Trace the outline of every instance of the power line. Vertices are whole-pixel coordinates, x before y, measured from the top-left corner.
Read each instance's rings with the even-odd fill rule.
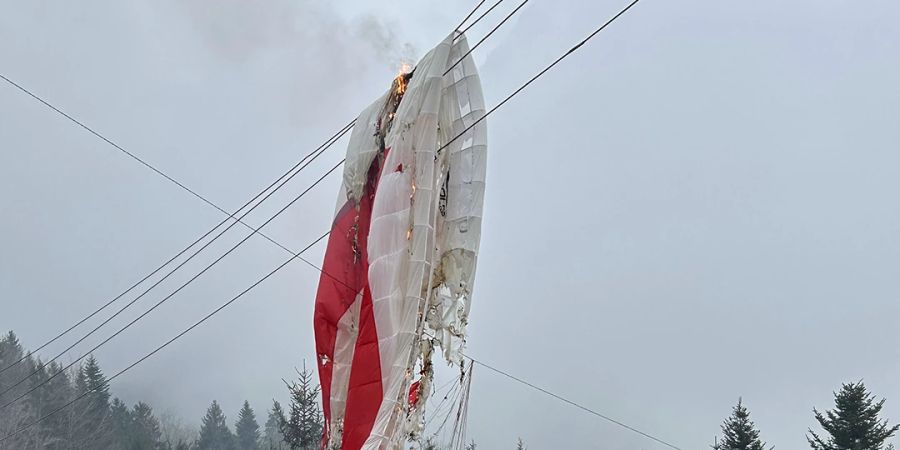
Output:
[[[524,0],[511,12],[498,24],[480,40],[463,55],[449,68],[445,71],[443,75],[446,75],[461,62],[496,31],[503,25],[525,5],[530,0]]]
[[[353,120],[311,152],[305,156],[287,171],[235,211],[216,225],[166,261],[122,292],[68,328],[36,348],[32,353],[37,353],[101,312],[163,269],[211,234],[230,219],[240,219],[233,217],[256,200],[283,179],[299,167],[298,172],[307,166],[300,167],[308,158],[312,157],[322,150],[331,146],[346,133],[348,129],[352,127],[356,120]],[[0,370],[2,373],[26,360],[29,355],[23,355],[22,357]],[[171,272],[162,279],[168,278]]]
[[[87,391],[65,404],[41,417],[1,438],[0,443],[28,429],[55,414],[70,406],[80,400],[103,387],[108,387],[111,381],[152,356],[160,351],[198,326],[228,306],[236,301],[248,292],[266,280],[320,241],[329,234],[326,233],[301,250],[234,297],[211,312],[192,325],[139,359],[130,365],[121,370],[107,379],[103,386]]]
[[[70,368],[87,356],[120,334],[153,311],[201,276],[252,237],[256,233],[250,233],[240,241],[171,293],[152,306],[140,315],[80,356],[69,364],[16,398],[0,406],[0,411],[20,400],[29,394],[35,391],[66,370]],[[344,160],[342,160],[329,170],[305,190],[298,195],[262,224],[253,231],[256,231],[264,227],[286,210],[334,171],[343,164]],[[293,254],[291,258],[298,258],[303,259],[299,254]],[[27,377],[16,384],[21,384]]]
[[[95,136],[122,152],[128,156],[176,185],[211,206],[228,215],[229,213],[198,193],[172,177],[168,175],[138,156],[122,147],[110,139],[101,134],[77,119],[51,104],[32,92],[3,75],[0,73],[0,78],[46,106]]]
[[[235,221],[230,224],[188,257],[151,285],[140,294],[122,307],[91,330],[52,358],[37,366],[31,373],[0,392],[0,397],[23,383],[68,352],[113,320],[158,286],[222,236],[239,222]],[[279,185],[269,192],[257,203],[238,217],[238,221],[244,218],[305,168],[350,130],[346,126],[341,133],[311,158],[295,172],[282,180]],[[255,229],[245,239],[207,267],[204,271],[217,263],[259,230]],[[179,290],[192,282],[196,277],[177,289]],[[295,253],[288,250],[291,255]],[[165,299],[172,297],[173,293]],[[300,196],[304,195],[311,187]],[[314,187],[321,179],[312,186]]]
[[[480,118],[476,120],[453,138],[441,147],[442,149],[447,147],[506,103],[511,99],[553,68],[560,62],[572,54],[590,40],[639,2],[641,0],[634,0],[611,18],[581,41],[539,72],[488,111]]]
[[[0,78],[12,86],[18,89],[92,134],[186,191],[226,215],[225,219],[160,266],[105,304],[72,326],[35,349],[35,352],[40,350],[51,344],[94,316],[161,270],[205,238],[230,219],[234,219],[249,229],[254,228],[234,216],[255,200],[324,146],[329,148],[334,137],[346,129],[341,129],[318,148],[304,157],[283,175],[233,213],[229,213],[221,207],[126,149],[92,128],[55,106],[36,94],[2,74],[0,74]],[[289,249],[264,233],[258,232],[259,235],[289,253],[294,253]],[[24,356],[8,366],[0,369],[0,374],[24,361]],[[352,126],[355,120],[350,122],[345,128]]]
[[[486,16],[505,0],[499,0],[493,4],[488,10],[483,13],[470,24],[465,28],[463,30],[459,31],[460,35],[464,34],[471,28],[482,20]]]
[[[589,408],[522,379],[467,355],[464,356],[473,362],[492,371],[561,401],[612,423],[661,444],[676,450],[683,450],[672,444],[652,435]]]
[[[455,30],[459,30],[460,27],[473,15],[483,5],[486,1],[487,0],[481,0],[469,13],[454,29]]]
[[[8,78],[4,75],[0,73],[0,78],[21,91],[25,93],[82,128],[110,145],[146,167],[187,192],[224,214],[231,218],[234,216],[207,198],[159,169],[145,160],[136,155],[87,125],[53,105],[24,87]],[[285,250],[291,251],[268,236],[260,233],[262,237]],[[238,221],[247,227],[252,228],[251,225]]]

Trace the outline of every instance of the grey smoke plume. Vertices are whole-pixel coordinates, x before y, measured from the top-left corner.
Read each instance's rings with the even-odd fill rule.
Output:
[[[252,87],[255,94],[286,105],[287,113],[283,119],[295,124],[320,120],[320,107],[313,108],[309,105],[358,108],[363,106],[359,99],[374,98],[379,92],[377,80],[381,80],[384,89],[389,88],[391,79],[403,63],[413,63],[416,56],[415,48],[398,37],[403,34],[402,23],[386,23],[378,17],[365,15],[355,17],[342,14],[333,3],[311,0],[270,0],[263,5],[251,0],[191,0],[169,3],[168,8],[184,21],[185,28],[196,35],[201,47],[213,61],[229,66],[225,74],[249,70],[257,82]]]
[[[401,44],[394,29],[400,28],[395,23],[387,24],[375,16],[370,14],[361,17],[356,20],[353,27],[356,37],[367,43],[376,53],[377,58],[384,61],[393,68],[398,67],[405,63],[413,64],[417,58],[418,53],[414,45],[408,42]]]
[[[217,55],[240,63],[252,58],[263,57],[268,52],[289,48],[303,47],[302,42],[311,43],[306,47],[311,51],[326,41],[331,58],[359,58],[374,57],[377,61],[394,69],[404,62],[410,62],[417,56],[415,47],[411,44],[402,42],[398,37],[399,23],[387,24],[377,17],[369,14],[351,20],[343,19],[329,2],[275,0],[266,2],[264,7],[251,0],[193,0],[177,4],[184,10],[194,29],[201,34],[209,47]]]

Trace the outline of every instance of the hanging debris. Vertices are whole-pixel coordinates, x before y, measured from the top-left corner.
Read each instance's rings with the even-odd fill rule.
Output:
[[[480,236],[486,166],[486,125],[484,120],[462,133],[486,113],[479,78],[464,35],[449,36],[419,61],[414,70],[401,70],[389,90],[360,114],[348,144],[343,180],[316,298],[314,325],[325,416],[324,449],[394,449],[423,432],[426,401],[432,389],[432,353],[436,344],[450,364],[461,366]]]

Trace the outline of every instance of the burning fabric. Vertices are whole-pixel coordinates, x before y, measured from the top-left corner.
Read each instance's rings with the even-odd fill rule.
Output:
[[[359,115],[349,141],[343,179],[316,299],[314,323],[325,423],[323,447],[331,449],[395,449],[422,431],[424,411],[432,380],[431,357],[434,346],[440,347],[449,364],[461,365],[480,237],[486,163],[486,122],[468,128],[486,114],[480,82],[465,36],[455,32],[422,58],[412,71],[402,71],[389,90]]]

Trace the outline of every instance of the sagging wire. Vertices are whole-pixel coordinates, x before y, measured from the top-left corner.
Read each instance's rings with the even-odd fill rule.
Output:
[[[480,2],[476,4],[476,5],[454,29],[454,30],[458,30],[463,24],[477,12],[486,1],[487,0],[481,0]]]
[[[306,155],[287,171],[231,214],[162,264],[113,298],[86,316],[80,319],[68,328],[42,344],[30,353],[35,354],[63,337],[113,304],[159,272],[206,238],[220,227],[232,219],[240,221],[241,217],[235,217],[239,213],[271,189],[294,171],[299,170],[295,174],[304,169],[306,165],[302,166],[310,158],[318,157],[322,150],[329,148],[347,132],[355,123],[355,118],[320,145],[314,150]],[[5,77],[0,75],[4,79],[66,117],[71,117]],[[25,361],[30,356],[26,354],[0,370],[0,374]],[[291,251],[259,231],[258,234],[275,243],[286,250]],[[46,362],[47,364],[59,356]],[[77,345],[83,338],[73,345]],[[71,119],[80,125],[77,120]]]
[[[432,422],[435,418],[439,416],[441,412],[444,405],[450,397],[454,395],[459,385],[459,378],[455,378],[450,381],[451,385],[449,389],[446,389],[446,393],[438,404],[434,409],[431,415],[431,417],[426,419],[426,425]]]
[[[201,276],[250,239],[256,233],[250,233],[194,276],[147,310],[98,344],[52,375],[14,399],[0,406],[0,410],[4,409],[45,385],[58,376],[132,326],[170,299]],[[270,223],[306,194],[343,164],[344,160],[341,161],[330,169],[310,186],[302,192],[253,231],[257,231]],[[304,259],[297,252],[292,254],[292,258]],[[107,322],[105,322],[93,330],[95,331]],[[233,222],[229,227],[237,223]],[[17,385],[25,381],[21,380]],[[205,246],[198,251],[202,250]]]
[[[242,297],[247,293],[276,273],[326,237],[330,233],[325,233],[296,254],[292,256],[228,301],[217,308],[187,328],[152,351],[110,377],[102,385],[86,391],[72,400],[47,414],[1,438],[0,443],[32,427],[70,406],[89,395],[108,387],[113,380],[157,353],[212,317]]]
[[[469,367],[467,373],[468,376],[464,383],[466,385],[461,389],[462,393],[459,403],[449,446],[450,449],[455,449],[463,450],[467,431],[467,422],[470,399],[471,386],[473,377],[474,361],[470,360]]]
[[[445,76],[454,68],[459,64],[480,45],[485,41],[504,24],[523,7],[530,0],[523,0],[520,4],[489,32],[454,63],[442,74]]]
[[[464,29],[460,31],[458,36],[464,35],[468,30],[478,23],[505,0],[499,0],[493,4],[487,11],[482,14]]]

